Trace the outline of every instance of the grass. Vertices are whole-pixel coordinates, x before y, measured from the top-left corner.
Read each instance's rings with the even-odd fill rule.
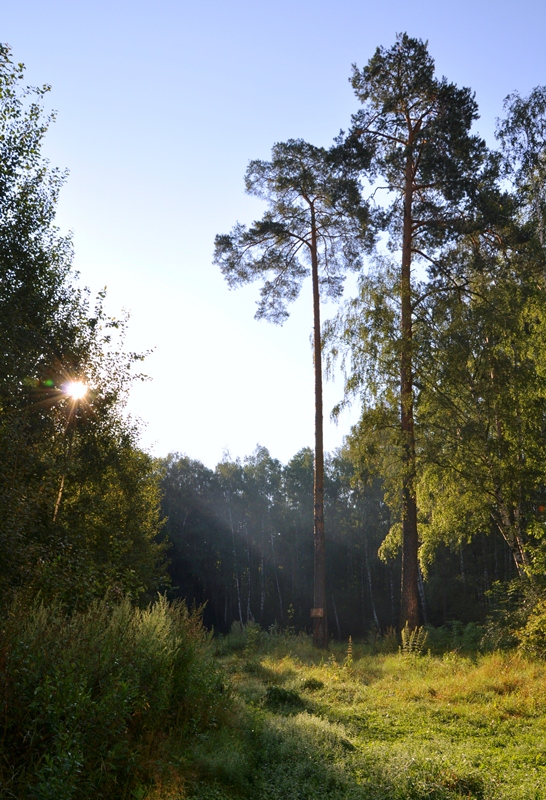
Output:
[[[15,609],[0,621],[0,800],[186,800],[533,800],[546,800],[546,663],[517,651],[475,654],[476,631],[459,628],[405,637],[401,649],[393,631],[366,644],[333,644],[328,652],[315,651],[309,637],[250,627],[214,641],[202,630],[199,614],[162,600],[142,611],[125,602],[115,607],[101,602],[84,613],[67,616],[54,608]]]
[[[291,800],[452,800],[465,797],[480,800],[538,800],[546,797],[546,664],[515,653],[494,653],[471,657],[455,653],[432,655],[374,653],[361,646],[335,646],[326,654],[316,653],[306,637],[269,635],[253,631],[245,643],[239,633],[218,644],[218,656],[233,685],[235,697],[230,726],[206,736],[194,750],[195,775],[184,796],[206,800],[245,798]]]

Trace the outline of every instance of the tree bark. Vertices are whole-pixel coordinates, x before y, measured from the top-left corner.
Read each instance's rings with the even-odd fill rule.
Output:
[[[318,258],[317,235],[314,209],[311,205],[312,228],[311,233],[312,289],[313,294],[314,338],[315,417],[314,499],[314,606],[312,611],[313,633],[313,642],[316,647],[325,648],[328,644],[328,631],[326,611],[326,569],[324,515],[324,458],[323,433],[322,363],[320,313],[320,298],[318,268]]]
[[[412,631],[419,625],[418,604],[418,543],[416,494],[415,490],[416,467],[413,404],[412,324],[411,281],[412,213],[413,164],[410,150],[406,160],[401,279],[401,428],[403,455],[402,514],[403,537],[400,624],[401,629],[407,624]]]

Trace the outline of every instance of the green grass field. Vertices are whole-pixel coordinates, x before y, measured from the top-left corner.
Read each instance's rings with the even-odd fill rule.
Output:
[[[492,653],[469,658],[455,652],[437,656],[426,654],[370,653],[370,648],[334,646],[326,653],[316,653],[307,637],[274,637],[252,630],[246,635],[218,642],[217,655],[232,684],[233,706],[230,717],[217,729],[203,735],[193,755],[193,775],[183,790],[186,797],[213,800],[243,798],[295,800],[335,799],[344,800],[399,800],[473,798],[488,800],[536,800],[546,797],[546,664],[515,654]]]

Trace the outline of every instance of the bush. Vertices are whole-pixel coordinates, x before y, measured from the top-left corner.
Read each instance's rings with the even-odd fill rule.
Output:
[[[490,605],[490,611],[485,627],[481,647],[485,650],[508,650],[517,647],[521,642],[521,636],[540,599],[539,587],[525,579],[517,578],[505,584],[498,582],[493,583],[488,593]]]
[[[472,622],[465,624],[459,621],[452,621],[440,627],[427,626],[427,636],[426,645],[434,655],[441,655],[448,652],[455,652],[474,655],[482,649],[482,642],[485,631],[484,627],[478,623]]]
[[[90,797],[117,798],[128,796],[140,785],[152,782],[158,771],[168,772],[173,738],[178,742],[215,723],[215,714],[226,704],[223,685],[211,662],[199,611],[188,612],[184,604],[170,604],[162,597],[145,610],[136,609],[126,599],[117,605],[97,601],[88,611],[67,616],[57,607],[13,608],[0,627],[0,697],[2,704],[0,756],[0,782],[13,797],[47,800],[86,800]]]
[[[272,625],[268,630],[263,630],[257,622],[250,622],[243,626],[237,621],[233,621],[229,634],[225,635],[220,634],[215,640],[215,654],[220,657],[232,655],[251,657],[257,654],[273,654],[280,659],[285,655],[293,655],[297,652],[303,658],[316,656],[316,650],[312,645],[312,637],[302,632],[296,634],[292,628],[283,629],[276,625]]]
[[[525,652],[542,658],[546,658],[546,599],[541,599],[536,604],[534,608],[529,615],[525,625],[517,632],[521,647]]]

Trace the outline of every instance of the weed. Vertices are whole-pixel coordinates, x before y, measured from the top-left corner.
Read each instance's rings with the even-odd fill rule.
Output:
[[[365,639],[368,652],[375,654],[385,654],[398,652],[399,643],[399,639],[397,631],[394,627],[389,626],[383,634],[377,627],[373,626],[369,631]]]
[[[353,645],[352,638],[350,635],[348,641],[347,651],[344,664],[348,668],[352,667],[353,661]]]
[[[407,621],[405,626],[401,631],[401,641],[402,643],[399,649],[400,654],[404,656],[414,656],[423,654],[425,644],[428,636],[426,629],[422,626],[411,630]]]
[[[324,682],[315,678],[309,678],[302,681],[302,688],[309,691],[316,691],[324,688]]]

